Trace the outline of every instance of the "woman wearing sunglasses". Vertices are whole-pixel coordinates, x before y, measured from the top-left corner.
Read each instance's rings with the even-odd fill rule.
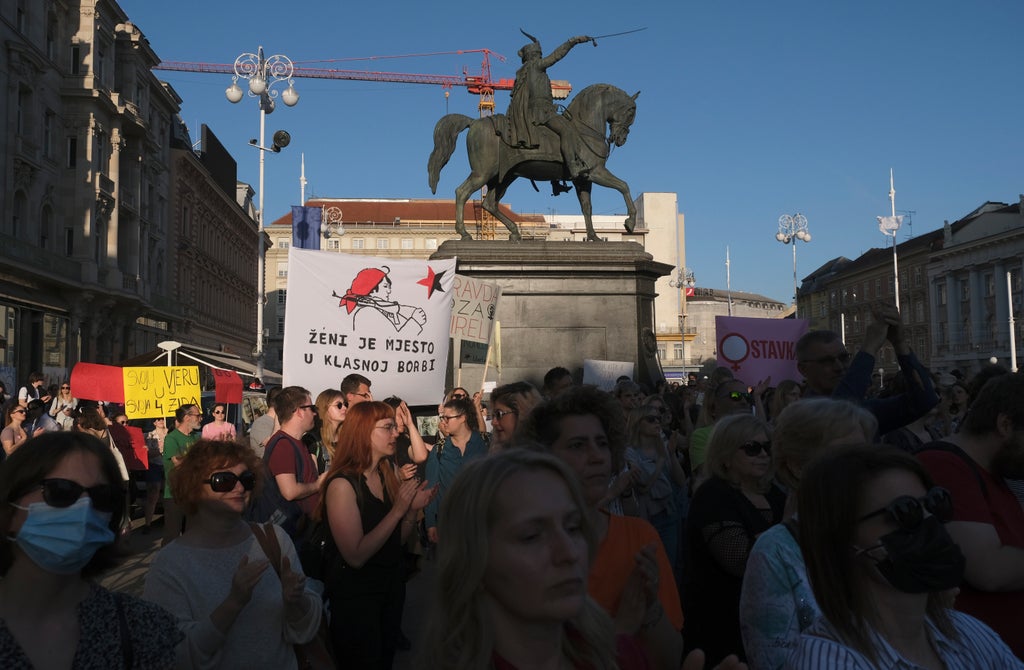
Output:
[[[235,426],[226,420],[227,405],[223,403],[215,403],[211,411],[213,421],[206,423],[202,428],[201,435],[202,439],[215,440],[234,440],[236,437],[236,431]]]
[[[5,668],[174,668],[175,647],[182,638],[173,616],[158,606],[126,595],[109,592],[92,581],[93,577],[114,564],[115,542],[125,511],[119,469],[108,446],[87,433],[61,431],[31,439],[0,466],[0,628],[0,664]]]
[[[193,444],[171,475],[171,489],[177,504],[182,507],[189,520],[185,532],[162,549],[153,560],[145,582],[144,597],[161,605],[175,615],[187,639],[178,649],[178,667],[232,668],[298,668],[293,645],[310,641],[318,629],[321,613],[321,598],[307,587],[292,541],[280,527],[258,528],[266,536],[258,538],[242,515],[257,484],[258,461],[250,447],[233,441],[201,440]],[[266,542],[274,546],[281,562],[274,562],[264,548]]]
[[[869,442],[877,432],[877,421],[869,411],[849,401],[819,397],[798,400],[785,408],[776,418],[772,438],[772,460],[778,482],[788,488],[786,514],[789,518],[761,534],[752,548],[745,569],[739,610],[741,631],[748,664],[755,670],[778,670],[783,668],[791,651],[795,648],[801,632],[814,623],[820,613],[808,580],[798,541],[800,526],[796,512],[799,485],[805,468],[812,459],[838,446]]]
[[[74,421],[74,411],[77,407],[78,403],[78,399],[72,396],[69,381],[64,381],[50,404],[49,413],[64,430],[69,430],[73,429]]]
[[[841,447],[812,462],[803,472],[799,496],[800,543],[813,591],[823,616],[801,636],[798,647],[789,658],[787,667],[799,669],[838,668],[918,668],[960,670],[1024,668],[1001,639],[981,621],[946,607],[963,577],[965,558],[944,527],[952,514],[952,498],[946,490],[936,487],[918,460],[896,449],[867,444]]]
[[[541,394],[533,385],[526,382],[513,382],[496,388],[490,393],[491,421],[491,443],[493,448],[497,450],[509,448],[512,443],[514,434],[519,423],[525,420],[535,406],[543,400]]]
[[[688,556],[684,564],[683,611],[693,614],[687,618],[684,641],[687,649],[702,648],[709,662],[717,662],[729,654],[744,656],[740,632],[738,607],[747,559],[754,543],[759,535],[781,520],[785,503],[785,494],[772,483],[771,448],[767,423],[749,414],[724,417],[716,424],[708,445],[706,465],[709,477],[697,490],[692,499],[686,528]]]
[[[463,465],[472,459],[487,455],[490,446],[481,430],[476,409],[472,400],[468,398],[447,401],[442,407],[439,416],[439,425],[445,434],[426,456],[425,476],[427,480],[440,486],[438,494],[425,510],[425,524],[429,541],[436,544],[439,540],[437,522],[440,501]]]
[[[654,526],[662,540],[671,565],[675,568],[677,564],[679,523],[679,511],[676,504],[676,490],[686,486],[686,477],[678,461],[670,450],[662,432],[662,415],[655,406],[645,404],[627,411],[625,457],[627,472],[622,476],[631,481],[634,500],[638,503],[638,515],[647,520]],[[631,501],[627,496],[624,503]]]
[[[324,462],[325,468],[329,468],[334,456],[338,433],[342,426],[346,417],[348,409],[348,404],[343,393],[337,389],[326,389],[319,394],[315,402],[319,419],[319,424],[315,429],[318,439],[315,447]]]
[[[28,440],[28,436],[23,426],[27,415],[27,410],[19,405],[15,404],[11,404],[7,408],[4,414],[4,418],[5,426],[0,434],[0,444],[2,444],[5,455],[10,455],[18,448]]]
[[[398,431],[394,410],[385,402],[365,401],[350,407],[339,437],[334,459],[323,485],[323,493],[317,515],[328,527],[338,553],[325,563],[325,585],[331,608],[330,632],[339,666],[372,670],[391,669],[399,638],[405,582],[402,542],[412,534],[417,516],[438,490],[414,479],[399,481],[392,459],[395,454]]]

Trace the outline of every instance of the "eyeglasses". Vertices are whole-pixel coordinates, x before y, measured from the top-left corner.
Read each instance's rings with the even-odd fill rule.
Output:
[[[932,487],[924,497],[918,498],[911,496],[900,496],[884,507],[869,513],[859,518],[858,523],[880,515],[886,514],[904,530],[913,530],[923,521],[925,509],[944,523],[952,519],[953,511],[952,497],[949,491],[941,487]]]
[[[660,424],[661,420],[659,416],[655,415],[647,415],[642,417],[642,421],[653,424],[655,423]]]
[[[61,390],[70,390],[70,386],[60,386]]]
[[[118,420],[117,423],[121,425],[126,425],[128,424],[128,420]]]
[[[456,394],[452,394],[451,399],[465,399],[469,396],[468,395],[460,393]]]
[[[349,395],[353,395],[361,397],[367,400],[368,400],[372,399],[372,395],[370,392],[362,393],[354,392]]]
[[[807,359],[801,362],[803,362],[829,366],[838,363],[845,365],[850,361],[851,357],[850,352],[845,351],[837,355],[824,356],[816,359]]]
[[[252,491],[254,487],[256,479],[255,474],[251,471],[247,470],[239,474],[229,471],[217,472],[213,473],[205,483],[209,484],[214,492],[229,492],[233,490],[238,482],[240,481],[245,491]]]
[[[224,411],[222,410],[215,410],[211,412],[215,415],[218,414],[224,414]]]
[[[763,451],[766,455],[770,455],[771,443],[770,441],[760,442],[751,440],[741,445],[740,448],[747,456],[754,457],[758,455]]]
[[[462,414],[459,414],[450,416],[443,415],[439,415],[438,417],[439,421],[444,422],[445,422],[465,415]]]
[[[107,484],[85,487],[75,481],[59,478],[43,479],[39,486],[43,492],[43,500],[52,507],[66,508],[75,503],[84,493],[88,493],[91,499],[93,508],[101,512],[113,512],[116,508],[121,493],[118,486]]]
[[[492,414],[494,419],[500,421],[506,416],[512,415],[517,416],[518,412],[514,410],[495,410]],[[438,417],[443,419],[445,417]]]
[[[336,402],[332,405],[337,409],[340,410],[348,407],[348,404],[342,401],[338,401],[340,402]]]
[[[384,430],[390,432],[399,432],[399,429],[396,423],[390,423],[382,426],[375,426],[375,429]]]
[[[316,405],[314,404],[305,404],[307,405],[302,405],[297,408],[298,409],[307,409],[313,411],[317,410],[316,409]]]
[[[732,391],[719,397],[723,399],[727,399],[733,401],[743,401],[750,402],[752,397],[750,393],[744,392]]]
[[[11,411],[12,414],[26,414],[26,410],[24,409],[16,409]]]

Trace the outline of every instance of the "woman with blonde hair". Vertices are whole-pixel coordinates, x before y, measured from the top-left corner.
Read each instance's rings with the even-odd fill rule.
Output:
[[[438,546],[436,614],[430,618],[420,665],[431,670],[471,670],[548,667],[612,670],[649,667],[643,653],[629,635],[616,638],[613,620],[586,594],[589,560],[596,548],[596,537],[577,478],[560,460],[545,454],[512,449],[467,465],[452,485],[441,507],[440,528],[446,540]]]
[[[684,642],[687,649],[702,648],[711,662],[717,662],[727,654],[736,653],[744,658],[739,623],[739,605],[742,582],[748,556],[757,537],[782,519],[786,495],[772,483],[770,430],[765,422],[749,414],[723,417],[716,425],[709,440],[706,465],[710,477],[697,489],[692,499],[687,524],[688,559],[684,564],[683,611],[701,614],[688,617]]]
[[[805,466],[814,458],[843,444],[868,442],[877,430],[877,421],[869,411],[851,402],[826,398],[811,398],[795,401],[778,415],[772,437],[772,456],[777,480],[788,489],[786,511],[787,521],[765,531],[754,545],[747,562],[740,603],[740,625],[748,661],[754,670],[782,668],[802,632],[816,620],[819,610],[809,583],[798,540],[799,524],[795,515],[798,489]]]
[[[346,417],[348,409],[348,404],[343,393],[337,389],[326,389],[317,396],[315,403],[320,422],[319,421],[318,445],[328,467],[334,457],[336,443],[338,439],[338,433]]]
[[[50,406],[49,413],[61,427],[64,430],[72,430],[74,426],[74,411],[77,407],[78,403],[78,399],[72,396],[69,381],[65,380],[61,385]]]

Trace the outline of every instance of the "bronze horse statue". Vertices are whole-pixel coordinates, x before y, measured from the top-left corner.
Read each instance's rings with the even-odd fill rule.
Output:
[[[544,137],[538,148],[524,148],[511,145],[506,140],[506,116],[498,115],[476,119],[461,114],[449,114],[440,119],[434,128],[434,148],[428,162],[429,185],[435,194],[441,169],[446,165],[454,151],[458,135],[468,127],[467,145],[471,174],[456,190],[456,229],[462,240],[472,240],[464,225],[464,207],[471,195],[486,185],[488,190],[481,203],[483,208],[502,222],[510,230],[510,241],[522,240],[518,226],[501,211],[498,204],[510,184],[518,178],[557,182],[571,179],[560,151],[559,137],[552,131],[542,126],[534,127],[533,132]],[[622,193],[628,213],[624,226],[631,234],[636,224],[636,209],[627,184],[609,171],[605,165],[612,145],[623,146],[635,117],[637,93],[632,96],[609,84],[594,84],[577,94],[563,114],[581,135],[584,155],[579,156],[589,166],[589,170],[572,179],[586,224],[588,241],[598,241],[592,222],[591,188],[594,183]]]

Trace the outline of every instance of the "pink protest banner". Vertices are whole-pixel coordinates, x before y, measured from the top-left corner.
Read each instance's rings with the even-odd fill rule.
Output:
[[[117,403],[124,403],[125,397],[123,374],[121,367],[79,362],[72,369],[70,384],[72,393],[76,398]]]
[[[772,387],[785,379],[800,381],[803,377],[797,369],[795,350],[796,341],[810,328],[806,319],[769,319],[738,317],[716,316],[717,364],[732,370],[735,377],[751,385],[770,377]]]
[[[242,402],[243,392],[243,386],[241,378],[236,371],[211,368],[211,372],[215,380],[215,402],[231,403],[236,404]]]

